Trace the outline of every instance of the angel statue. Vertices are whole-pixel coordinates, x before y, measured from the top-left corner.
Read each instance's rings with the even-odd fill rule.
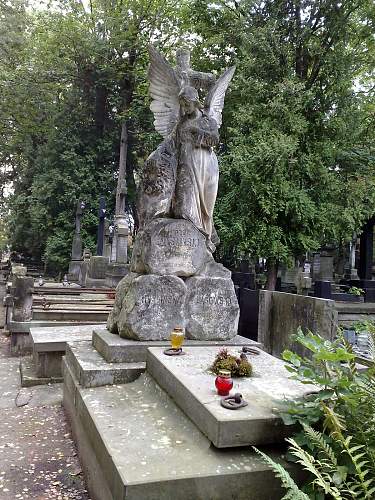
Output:
[[[171,67],[164,57],[152,46],[149,47],[150,61],[149,73],[150,87],[149,92],[152,99],[151,108],[155,118],[154,123],[155,128],[165,139],[146,161],[143,169],[140,190],[139,216],[141,229],[148,221],[158,217],[170,217],[189,220],[197,229],[205,235],[208,249],[213,252],[218,239],[213,223],[213,212],[217,194],[219,174],[218,161],[213,148],[219,141],[219,131],[222,121],[222,111],[226,91],[235,71],[235,67],[228,68],[216,81],[212,74],[193,71],[190,66],[190,53],[184,49],[177,52],[177,68]],[[208,91],[203,105],[200,100],[199,92]]]

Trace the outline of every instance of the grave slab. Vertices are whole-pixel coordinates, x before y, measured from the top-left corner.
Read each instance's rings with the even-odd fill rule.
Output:
[[[83,325],[61,326],[42,328],[30,328],[30,333],[32,340],[34,352],[65,351],[66,344],[70,342],[87,340],[87,341],[91,340],[93,330],[99,326],[96,324],[91,324],[89,325]]]
[[[257,355],[247,355],[253,367],[253,376],[248,378],[233,378],[234,386],[231,393],[241,393],[244,399],[248,402],[248,406],[235,411],[223,408],[220,403],[221,397],[217,395],[214,383],[216,376],[208,370],[219,350],[215,347],[197,347],[183,346],[186,355],[173,357],[164,355],[163,349],[154,347],[148,350],[147,371],[217,448],[221,448],[274,443],[282,442],[293,430],[290,426],[285,426],[275,411],[281,400],[300,397],[314,388],[289,379],[289,374],[284,366],[284,362],[262,351]],[[241,349],[234,347],[227,350],[238,356]]]
[[[113,334],[107,329],[99,329],[95,328],[93,332],[92,343],[94,347],[103,357],[107,362],[145,362],[147,355],[147,348],[155,346],[170,347],[170,343],[168,340],[164,341],[140,341],[122,338],[119,335]],[[230,340],[222,341],[186,340],[184,344],[190,346],[200,346],[205,345],[218,346],[241,345],[255,346],[261,348],[261,344],[238,335]]]
[[[70,421],[91,497],[95,500],[191,500],[267,500],[281,498],[283,493],[279,481],[271,470],[250,447],[240,449],[220,450],[212,446],[210,442],[194,425],[155,382],[146,373],[130,384],[85,389],[80,387],[70,369],[70,365],[64,359],[64,406]],[[279,463],[285,466],[295,478],[295,466],[283,460],[284,448],[274,446],[262,449]]]

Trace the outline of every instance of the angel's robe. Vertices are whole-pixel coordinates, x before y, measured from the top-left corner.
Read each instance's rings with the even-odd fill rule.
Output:
[[[183,218],[192,222],[196,228],[206,235],[208,247],[211,251],[215,251],[215,246],[219,241],[213,223],[213,213],[217,194],[219,175],[218,160],[212,148],[219,142],[218,127],[216,121],[200,111],[198,117],[185,119],[181,122],[177,131],[180,145],[179,152],[176,184],[173,210],[175,218]]]

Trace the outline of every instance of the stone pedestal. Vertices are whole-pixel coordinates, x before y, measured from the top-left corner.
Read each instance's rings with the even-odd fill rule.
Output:
[[[230,278],[215,278],[206,276],[192,277],[185,282],[179,277],[172,275],[139,275],[131,272],[125,279],[121,281],[117,289],[115,305],[109,316],[107,325],[109,330],[125,338],[141,340],[168,340],[174,327],[180,326],[185,328],[186,338],[197,340],[225,340],[233,338],[237,333],[239,314],[239,309],[233,283]]]
[[[82,259],[82,240],[80,234],[75,233],[73,237],[72,246],[72,250],[71,255],[72,261],[78,261]]]
[[[130,272],[130,268],[129,264],[124,264],[113,262],[109,262],[107,268],[105,281],[105,285],[110,288],[116,288],[120,281]]]
[[[105,281],[108,263],[108,258],[103,256],[91,256],[88,266],[88,271],[86,281],[86,285],[89,287],[105,287]]]
[[[127,222],[124,216],[120,215],[116,215],[115,226],[114,242],[113,246],[115,251],[115,254],[112,259],[115,262],[124,264],[127,263],[127,254],[128,240],[129,230]]]
[[[191,222],[183,219],[160,218],[152,221],[139,232],[133,250],[130,272],[119,284],[116,291],[116,300],[107,325],[109,330],[125,338],[157,341],[169,339],[171,331],[176,327],[184,327],[186,339],[203,340],[229,340],[237,334],[239,314],[239,307],[230,271],[220,264],[216,263],[207,247],[206,238]]]
[[[14,299],[13,306],[13,321],[18,321],[22,322],[31,321],[32,317],[32,296],[34,281],[32,277],[20,276],[15,276],[13,279],[13,295]]]
[[[131,267],[132,272],[165,275],[174,275],[182,277],[188,277],[196,274],[209,262],[213,262],[213,258],[206,246],[206,237],[199,231],[188,221],[180,219],[170,219],[164,218],[152,220],[138,235],[134,246]]]
[[[72,260],[69,264],[68,274],[68,278],[70,282],[79,282],[80,280],[81,270],[83,262],[83,260]]]

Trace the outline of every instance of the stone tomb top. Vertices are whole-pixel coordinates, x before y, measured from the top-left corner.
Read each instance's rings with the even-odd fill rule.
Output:
[[[88,325],[76,325],[51,327],[35,328],[30,328],[30,333],[32,340],[34,351],[39,352],[46,352],[65,351],[67,342],[82,341],[80,340],[90,341],[92,337],[92,333],[97,324],[92,324]]]
[[[262,351],[260,355],[248,355],[248,359],[252,363],[254,372],[251,378],[233,378],[234,384],[231,394],[240,392],[249,405],[238,410],[229,410],[222,407],[214,385],[215,376],[208,370],[220,348],[216,347],[192,347],[184,346],[185,356],[171,357],[164,355],[162,349],[155,347],[149,348],[147,360],[147,370],[161,387],[165,390],[217,448],[275,443],[280,442],[290,434],[290,427],[285,426],[275,411],[280,400],[297,398],[314,388],[289,379],[289,374],[284,366],[284,362]],[[230,346],[228,351],[239,356],[240,347]]]

